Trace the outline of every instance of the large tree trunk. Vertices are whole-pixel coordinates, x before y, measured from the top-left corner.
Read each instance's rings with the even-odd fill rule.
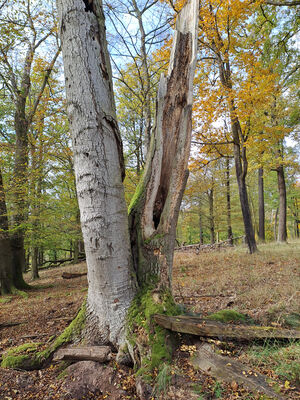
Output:
[[[102,342],[110,342],[118,346],[123,340],[122,332],[126,314],[135,292],[135,275],[132,270],[131,249],[136,273],[140,285],[150,280],[154,273],[166,287],[170,285],[176,226],[180,204],[187,177],[187,166],[190,144],[192,100],[192,87],[196,57],[198,2],[194,0],[190,6],[184,8],[177,22],[177,33],[167,78],[161,77],[157,104],[156,126],[152,136],[146,167],[130,210],[130,222],[131,244],[129,239],[128,222],[122,179],[124,172],[122,146],[115,114],[110,64],[106,44],[104,19],[101,1],[57,0],[64,63],[68,112],[73,140],[75,173],[82,228],[87,259],[89,288],[87,304],[90,335]]]
[[[14,119],[14,124],[16,136],[14,169],[13,174],[14,189],[13,202],[13,219],[14,233],[11,238],[11,246],[13,254],[14,274],[14,285],[19,289],[29,288],[23,278],[23,270],[24,272],[26,262],[25,257],[24,238],[25,230],[24,225],[26,221],[26,208],[27,188],[28,182],[27,178],[28,156],[28,123],[25,112],[26,100],[29,92],[30,82],[29,73],[30,75],[30,69],[24,73],[22,85],[22,91],[16,103],[16,109]]]
[[[79,0],[57,0],[59,14],[61,42],[63,54],[67,97],[67,108],[73,140],[75,174],[81,222],[88,268],[88,280],[89,284],[87,306],[89,316],[88,321],[92,331],[90,337],[103,343],[110,342],[116,345],[122,341],[122,331],[126,314],[135,293],[128,227],[128,219],[122,182],[124,170],[122,146],[116,117],[111,75],[111,70],[105,35],[104,17],[101,4],[97,1],[90,2]]]
[[[5,194],[3,186],[2,172],[0,167],[0,295],[11,293],[14,285],[13,280],[13,268],[11,246],[8,229],[9,228],[8,223],[7,211],[5,199]]]
[[[283,165],[280,165],[277,169],[278,190],[279,192],[279,215],[278,222],[279,220],[278,227],[278,241],[282,242],[286,242],[287,238],[287,229],[286,225],[287,213],[287,208],[286,189],[284,173]]]
[[[264,196],[264,176],[263,178],[264,172],[262,167],[258,169],[258,191],[259,211],[259,226],[258,235],[260,240],[264,242],[265,240],[265,217]]]
[[[191,132],[192,90],[196,58],[198,1],[192,0],[182,10],[177,20],[175,37],[167,76],[161,76],[158,92],[155,127],[153,131],[145,168],[143,176],[129,210],[129,223],[134,266],[139,284],[158,279],[160,287],[171,287],[173,256],[175,242],[176,228],[181,201],[188,175],[187,165],[190,151]]]

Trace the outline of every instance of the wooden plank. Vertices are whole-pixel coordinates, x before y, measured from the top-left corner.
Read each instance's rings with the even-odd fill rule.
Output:
[[[165,328],[173,331],[207,337],[235,338],[245,340],[269,338],[286,339],[300,339],[300,329],[294,330],[264,326],[260,326],[228,324],[210,320],[202,319],[197,317],[183,316],[168,316],[159,314],[155,314],[154,319],[156,323]]]
[[[208,344],[205,344],[198,347],[197,351],[191,360],[192,365],[215,378],[232,384],[235,383],[242,386],[251,391],[258,392],[265,394],[269,397],[277,399],[282,399],[286,398],[282,394],[278,395],[272,388],[269,383],[270,379],[238,361],[226,356],[221,356],[215,353],[212,346]]]
[[[70,360],[71,361],[83,361],[87,360],[100,362],[102,363],[111,360],[111,350],[109,346],[91,346],[89,347],[76,347],[59,349],[55,354],[53,360],[56,361]]]

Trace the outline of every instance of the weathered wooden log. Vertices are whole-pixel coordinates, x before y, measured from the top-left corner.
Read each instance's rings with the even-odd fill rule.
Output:
[[[194,367],[198,368],[217,379],[233,384],[239,384],[249,390],[262,393],[272,398],[278,399],[282,399],[286,398],[282,394],[278,395],[272,388],[267,381],[267,377],[254,370],[238,361],[226,356],[221,356],[215,353],[212,346],[208,344],[204,344],[199,347],[195,355],[193,356],[191,361]]]
[[[111,358],[111,350],[109,346],[92,346],[90,347],[76,347],[59,349],[55,354],[53,360],[56,361],[61,361],[65,360],[74,361],[94,361],[103,363],[109,361]]]
[[[84,276],[87,275],[87,272],[83,273],[73,273],[63,272],[61,276],[62,276],[63,279],[71,279]]]
[[[280,328],[264,326],[243,325],[227,324],[215,321],[202,319],[197,317],[183,316],[169,316],[158,314],[153,316],[156,323],[165,328],[173,331],[207,337],[238,338],[236,339],[247,340],[268,338],[287,339],[300,339],[300,329],[292,330]]]

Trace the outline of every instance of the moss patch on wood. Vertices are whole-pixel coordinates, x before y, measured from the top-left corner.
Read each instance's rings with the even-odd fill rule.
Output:
[[[37,369],[41,367],[52,355],[58,348],[65,344],[73,341],[74,339],[79,337],[85,325],[86,311],[86,302],[84,302],[75,318],[63,332],[51,345],[40,351],[36,351],[41,347],[41,343],[27,343],[15,348],[8,350],[4,355],[1,364],[1,368],[15,368],[28,370]]]
[[[145,381],[152,382],[152,372],[156,369],[163,363],[170,363],[172,355],[172,334],[167,330],[155,324],[152,318],[155,313],[171,315],[179,315],[180,309],[175,303],[171,294],[168,290],[160,291],[153,286],[148,286],[138,293],[133,301],[128,313],[127,320],[127,339],[128,343],[133,349],[139,353],[139,362],[135,359],[137,371],[137,375],[141,375]]]
[[[236,321],[245,322],[250,322],[250,318],[246,315],[242,314],[235,310],[221,310],[217,312],[212,314],[211,314],[206,318],[212,320],[213,320],[225,323],[230,322],[238,322]]]

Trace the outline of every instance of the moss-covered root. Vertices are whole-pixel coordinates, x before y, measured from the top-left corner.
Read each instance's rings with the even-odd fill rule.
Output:
[[[85,324],[86,310],[86,303],[84,302],[77,315],[71,323],[54,342],[43,350],[39,350],[43,344],[39,343],[27,343],[7,351],[3,356],[1,364],[1,368],[7,368],[31,370],[41,368],[52,356],[57,349],[63,345],[71,342],[80,336]]]
[[[168,290],[162,291],[158,291],[152,286],[144,289],[136,296],[129,310],[127,321],[127,339],[128,349],[134,361],[137,372],[137,376],[141,376],[143,380],[149,383],[153,381],[152,377],[155,370],[163,363],[170,363],[171,361],[175,334],[171,333],[165,329],[155,324],[152,318],[153,315],[157,313],[169,315],[178,315],[180,311]]]

